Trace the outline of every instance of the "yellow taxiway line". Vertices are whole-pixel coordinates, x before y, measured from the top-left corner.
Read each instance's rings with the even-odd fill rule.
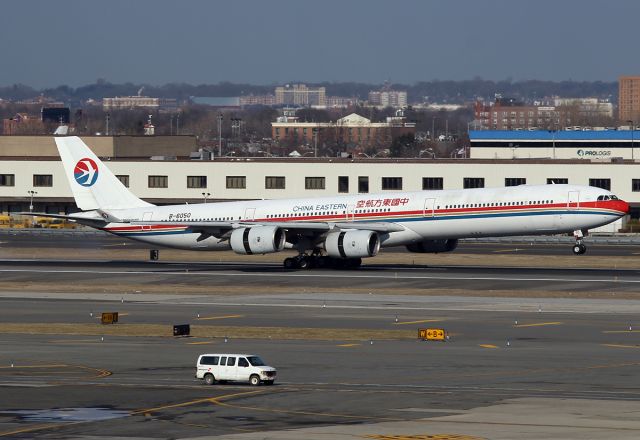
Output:
[[[518,328],[531,327],[546,326],[557,325],[561,325],[564,323],[560,322],[544,322],[540,323],[520,324],[514,325],[514,327]]]
[[[407,321],[401,322],[397,322],[393,324],[397,325],[400,325],[417,324],[421,323],[438,322],[444,321],[444,319],[424,319],[426,320]]]
[[[244,315],[225,315],[223,316],[201,317],[198,317],[197,320],[217,320],[221,319],[240,318],[246,316]]]
[[[640,349],[640,345],[633,345],[615,344],[601,344],[604,346],[618,348],[625,348]]]

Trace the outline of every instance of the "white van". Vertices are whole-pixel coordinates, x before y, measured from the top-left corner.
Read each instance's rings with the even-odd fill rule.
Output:
[[[265,364],[260,357],[255,355],[241,354],[203,354],[198,357],[196,368],[196,378],[204,380],[206,384],[211,385],[218,381],[229,381],[248,382],[252,385],[259,385],[261,382],[265,384],[270,385],[274,383],[276,376],[276,369]]]

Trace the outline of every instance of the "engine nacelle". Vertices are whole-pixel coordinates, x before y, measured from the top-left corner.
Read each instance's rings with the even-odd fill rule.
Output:
[[[277,226],[256,226],[255,227],[239,228],[233,231],[230,238],[230,244],[233,251],[239,254],[262,254],[278,252],[284,250],[285,238],[285,232]]]
[[[420,242],[407,245],[406,247],[409,252],[420,253],[441,253],[453,251],[457,247],[458,243],[458,239],[444,239],[440,240],[427,240]]]
[[[326,252],[330,257],[339,258],[361,258],[372,257],[378,254],[380,246],[380,240],[377,232],[362,230],[347,230],[349,231],[331,232],[327,235],[324,245]]]

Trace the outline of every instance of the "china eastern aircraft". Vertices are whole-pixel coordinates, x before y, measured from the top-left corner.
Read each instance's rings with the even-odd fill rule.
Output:
[[[245,255],[273,253],[288,249],[296,249],[299,255],[284,259],[285,268],[331,267],[354,268],[359,266],[364,258],[375,257],[381,247],[404,246],[411,252],[434,253],[454,251],[460,238],[535,235],[547,235],[573,232],[576,240],[573,250],[574,254],[582,254],[587,250],[582,240],[589,230],[612,222],[628,213],[629,205],[608,191],[595,187],[561,184],[516,186],[512,187],[406,192],[392,192],[297,199],[265,200],[156,206],[139,199],[126,188],[84,143],[79,137],[56,137],[56,142],[73,195],[80,212],[69,215],[33,214],[64,218],[123,237],[146,243],[153,247],[165,247],[194,250],[229,250]]]

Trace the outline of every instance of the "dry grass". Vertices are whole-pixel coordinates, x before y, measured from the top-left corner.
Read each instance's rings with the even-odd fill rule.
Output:
[[[191,336],[198,338],[270,339],[279,340],[317,340],[340,341],[390,340],[417,339],[417,331],[407,330],[387,330],[323,328],[263,327],[231,326],[213,326],[191,325]],[[51,323],[3,323],[0,327],[0,333],[7,334],[22,334],[81,335],[133,337],[172,337],[172,326],[156,324],[115,324],[111,325],[93,324]]]

